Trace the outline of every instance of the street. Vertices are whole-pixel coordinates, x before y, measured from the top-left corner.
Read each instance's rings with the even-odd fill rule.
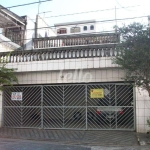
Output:
[[[47,141],[40,141],[26,140],[16,139],[0,138],[0,150],[149,150],[150,148],[150,146],[137,146],[119,147],[115,146],[111,147],[103,146],[93,146],[71,145],[72,144],[67,145],[67,144],[65,145],[58,142],[52,142],[54,143]]]

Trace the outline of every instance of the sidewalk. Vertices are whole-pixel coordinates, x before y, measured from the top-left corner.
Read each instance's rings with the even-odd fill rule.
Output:
[[[68,130],[54,130],[34,129],[23,129],[5,128],[0,128],[0,137],[3,138],[8,138],[19,139],[45,141],[57,142],[65,144],[67,144],[93,146],[136,146],[140,145],[138,143],[137,133],[128,131],[88,131]]]

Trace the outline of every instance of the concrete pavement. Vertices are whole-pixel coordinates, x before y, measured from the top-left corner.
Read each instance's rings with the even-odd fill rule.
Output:
[[[127,131],[89,131],[69,130],[54,130],[34,129],[24,129],[6,128],[1,128],[0,131],[0,137],[5,138],[12,138],[30,140],[46,141],[55,142],[59,142],[63,144],[67,144],[93,146],[106,146],[104,145],[111,146],[135,146],[139,145],[137,139],[137,135],[135,132]]]
[[[148,146],[118,146],[112,146],[114,147],[108,146],[90,146],[76,145],[66,144],[62,144],[59,142],[53,142],[55,143],[48,141],[36,141],[30,140],[14,139],[4,138],[0,138],[0,150],[150,150],[150,147]]]

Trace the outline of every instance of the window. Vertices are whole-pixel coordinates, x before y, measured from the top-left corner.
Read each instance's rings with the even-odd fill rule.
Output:
[[[87,30],[87,26],[84,26],[83,29],[85,32]]]
[[[80,32],[80,27],[72,27],[70,30],[71,33],[75,33]]]
[[[90,30],[94,30],[94,26],[92,24],[90,27]]]
[[[57,34],[66,34],[67,33],[67,29],[66,28],[62,28],[57,30]]]

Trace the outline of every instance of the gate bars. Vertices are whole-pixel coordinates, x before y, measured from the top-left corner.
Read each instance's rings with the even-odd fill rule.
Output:
[[[7,87],[4,92],[3,99],[3,121],[5,127],[24,128],[34,128],[57,129],[85,129],[94,130],[92,129],[101,130],[135,130],[135,101],[133,89],[130,85],[124,84],[111,84],[84,84],[62,85],[54,85],[32,86],[23,86]],[[104,89],[104,98],[91,98],[90,93],[91,89]],[[23,92],[23,100],[19,101],[11,100],[11,92]]]

